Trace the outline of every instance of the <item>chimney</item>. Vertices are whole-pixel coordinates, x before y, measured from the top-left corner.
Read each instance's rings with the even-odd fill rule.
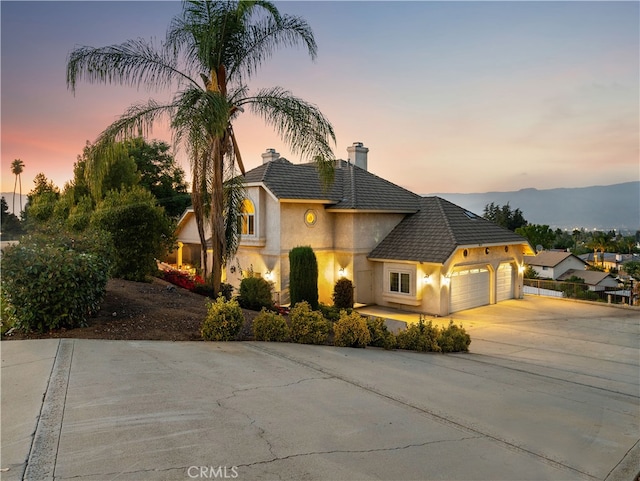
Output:
[[[262,154],[263,164],[266,164],[272,161],[276,160],[280,158],[280,154],[276,152],[276,150],[272,148],[268,148],[265,153]]]
[[[353,145],[347,148],[349,162],[367,171],[367,154],[369,149],[363,146],[362,142],[354,142]]]

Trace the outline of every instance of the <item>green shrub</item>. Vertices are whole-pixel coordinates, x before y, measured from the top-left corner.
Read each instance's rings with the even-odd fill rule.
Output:
[[[433,326],[432,321],[426,322],[421,315],[419,322],[411,325],[405,330],[400,332],[396,335],[397,347],[401,349],[412,350],[422,352],[440,352],[441,349],[437,342],[438,337],[440,333],[437,326]]]
[[[260,277],[251,276],[242,279],[239,290],[238,301],[241,307],[257,311],[263,308],[272,309],[273,307],[272,290],[272,284],[266,280]]]
[[[210,283],[202,284],[196,282],[192,290],[192,291],[198,294],[210,297],[211,298],[215,298],[221,294],[226,300],[230,300],[233,296],[233,292],[234,288],[231,284],[221,282],[220,287],[220,292],[216,293],[213,292],[213,288]]]
[[[371,340],[369,345],[375,347],[381,347],[388,350],[396,348],[396,337],[393,333],[389,331],[382,318],[374,317],[369,317],[367,320],[367,325]]]
[[[337,322],[340,317],[341,309],[334,306],[329,306],[323,303],[319,303],[318,309],[322,314],[324,318],[331,322]],[[351,313],[352,309],[346,309],[347,313]]]
[[[93,206],[93,202],[90,196],[86,195],[81,197],[77,204],[70,209],[68,217],[66,220],[67,227],[75,231],[82,231],[88,227],[90,222],[94,207]]]
[[[314,311],[318,308],[318,266],[316,257],[311,247],[307,246],[294,247],[289,253],[290,271],[290,298],[292,306],[306,300]]]
[[[353,312],[349,314],[343,310],[338,321],[333,325],[334,333],[334,343],[336,346],[351,347],[359,347],[364,348],[370,343],[371,339],[366,320],[357,312]]]
[[[227,341],[236,340],[241,330],[245,320],[241,309],[236,300],[227,301],[222,295],[214,301],[208,300],[207,305],[208,310],[207,315],[201,327],[201,334],[204,340],[215,341]]]
[[[9,313],[16,321],[16,327],[25,330],[38,330],[42,332],[59,328],[72,328],[84,325],[88,317],[96,312],[106,290],[109,267],[108,258],[86,249],[89,239],[83,238],[73,239],[61,235],[49,238],[47,242],[37,236],[25,236],[20,243],[3,251],[2,266],[3,311]],[[92,247],[100,252],[99,236],[96,236]]]
[[[470,337],[462,326],[455,325],[452,320],[446,328],[442,329],[437,339],[437,342],[442,352],[468,352],[468,346],[470,345],[471,341]]]
[[[144,281],[157,272],[157,266],[156,259],[162,258],[172,244],[173,238],[173,225],[165,213],[163,208],[157,206],[155,197],[148,191],[141,187],[134,187],[130,190],[114,191],[108,192],[103,201],[99,203],[91,219],[91,225],[107,232],[111,235],[115,249],[114,254],[114,276],[136,281]]]
[[[289,328],[283,316],[267,310],[263,308],[258,316],[253,320],[253,331],[255,339],[259,341],[266,341],[283,342],[289,340]]]
[[[332,298],[335,308],[342,309],[353,308],[354,302],[354,287],[352,281],[346,278],[341,278],[335,284]]]
[[[6,332],[13,328],[13,327],[17,327],[17,319],[15,316],[15,310],[11,304],[8,301],[4,288],[0,282],[0,335],[4,336]]]
[[[321,344],[326,342],[329,333],[330,323],[324,318],[320,312],[311,310],[310,303],[303,301],[295,305],[290,312],[290,335],[293,342],[308,344]]]

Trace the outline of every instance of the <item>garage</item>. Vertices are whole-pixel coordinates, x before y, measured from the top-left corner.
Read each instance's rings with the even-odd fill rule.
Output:
[[[514,298],[513,270],[513,265],[509,263],[503,263],[498,267],[496,278],[496,301],[499,302],[505,300]]]
[[[487,267],[475,267],[455,270],[451,275],[450,294],[450,312],[454,312],[490,304],[490,274]]]

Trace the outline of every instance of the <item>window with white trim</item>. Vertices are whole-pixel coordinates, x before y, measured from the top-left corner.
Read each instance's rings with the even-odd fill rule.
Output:
[[[241,211],[238,217],[239,229],[239,233],[244,236],[255,236],[255,208],[253,203],[250,199],[245,199],[242,203],[241,207]]]
[[[406,272],[390,271],[389,274],[389,291],[393,293],[406,294],[410,294],[411,292],[410,288],[411,282],[411,278],[410,274]]]

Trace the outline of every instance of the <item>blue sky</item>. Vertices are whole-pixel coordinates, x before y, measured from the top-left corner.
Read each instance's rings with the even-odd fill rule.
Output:
[[[337,135],[336,157],[346,158],[346,148],[357,140],[369,147],[369,171],[419,193],[505,191],[533,187],[538,189],[611,184],[640,179],[639,154],[640,15],[638,2],[334,2],[278,2],[281,12],[303,16],[313,28],[319,48],[318,60],[313,63],[303,51],[281,50],[263,68],[251,87],[281,86],[317,105],[333,124]],[[9,165],[14,158],[21,158],[26,166],[23,176],[23,192],[30,191],[35,174],[43,172],[61,187],[72,175],[72,166],[87,140],[92,141],[133,102],[169,95],[115,86],[81,84],[74,95],[66,89],[65,70],[68,53],[78,45],[104,46],[137,37],[161,39],[172,16],[180,12],[179,2],[0,2],[2,40],[2,191],[14,190]],[[247,168],[258,166],[265,148],[274,148],[291,161],[299,161],[271,129],[245,114],[235,128]],[[152,136],[170,141],[166,126],[158,125]],[[176,154],[188,172],[188,162],[181,151]]]

